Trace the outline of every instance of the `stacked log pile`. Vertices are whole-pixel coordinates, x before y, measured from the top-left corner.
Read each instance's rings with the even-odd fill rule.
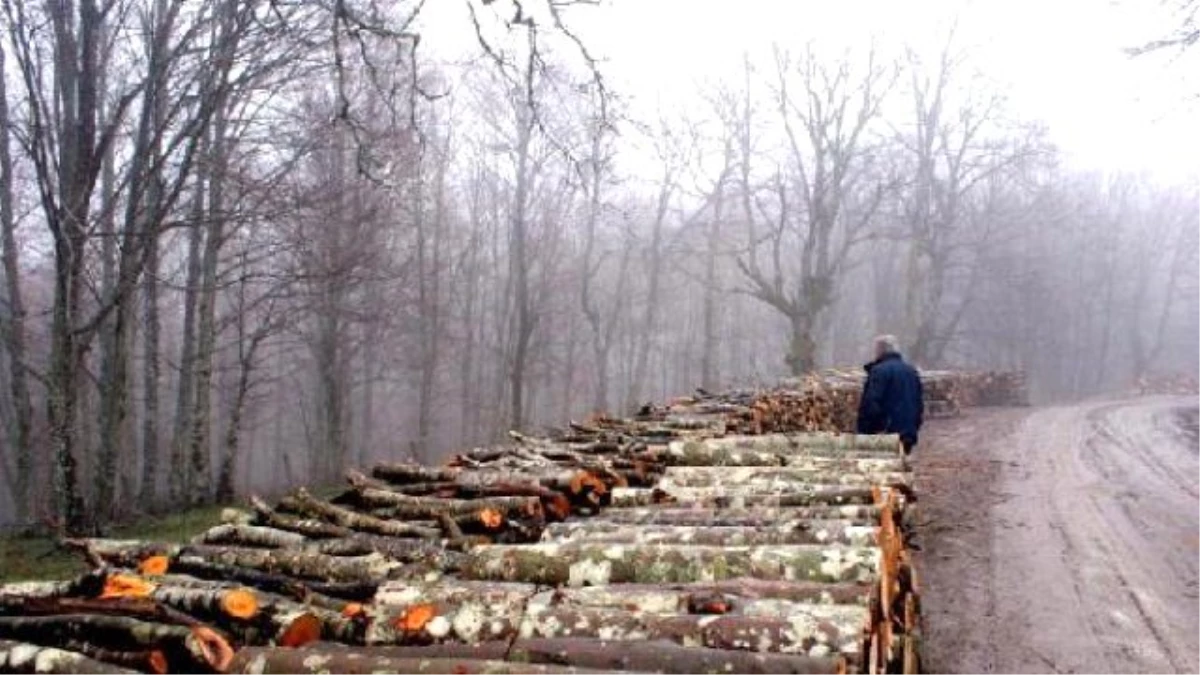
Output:
[[[11,584],[0,588],[0,672],[577,672],[627,670],[643,672],[914,672],[917,667],[917,587],[900,526],[904,506],[913,497],[912,477],[895,436],[863,437],[833,433],[833,401],[818,390],[697,396],[642,410],[633,420],[598,417],[539,438],[513,434],[510,444],[460,454],[441,467],[383,463],[367,473],[350,471],[344,491],[330,497],[299,489],[272,504],[253,497],[247,510],[227,510],[221,522],[185,544],[98,539],[67,541],[93,564],[93,572],[71,582]]]
[[[1175,396],[1194,396],[1200,393],[1200,382],[1194,374],[1177,373],[1169,375],[1147,376],[1139,377],[1135,383],[1135,392],[1142,396],[1170,395]]]

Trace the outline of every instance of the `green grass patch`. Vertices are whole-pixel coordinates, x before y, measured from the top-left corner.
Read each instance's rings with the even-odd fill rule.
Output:
[[[46,536],[0,536],[0,583],[27,580],[55,580],[72,578],[88,570],[80,556],[55,546],[53,538]],[[114,538],[133,538],[150,541],[183,542],[218,523],[222,506],[214,506],[181,511],[158,517],[146,518],[113,528],[110,536]]]

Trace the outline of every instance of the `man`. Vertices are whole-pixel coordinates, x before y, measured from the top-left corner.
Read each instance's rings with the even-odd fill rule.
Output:
[[[894,433],[899,435],[906,454],[911,453],[918,440],[918,433],[923,421],[923,395],[922,386],[917,370],[903,360],[898,350],[896,337],[889,335],[881,335],[874,340],[875,360],[865,366],[867,378],[861,398],[856,431],[861,434],[873,434]]]

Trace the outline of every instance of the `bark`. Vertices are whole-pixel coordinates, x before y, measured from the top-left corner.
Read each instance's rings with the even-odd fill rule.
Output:
[[[138,669],[116,665],[91,658],[82,654],[51,647],[40,646],[32,643],[9,640],[0,640],[0,673],[27,674],[55,673],[68,674],[81,674],[92,673],[109,674],[138,673]]]
[[[540,518],[542,514],[541,502],[535,497],[516,496],[466,500],[459,500],[409,496],[393,492],[365,487],[356,491],[363,504],[373,507],[388,507],[397,517],[409,520],[435,518],[442,515],[461,516],[477,516],[486,511],[492,511],[506,518]]]
[[[677,644],[722,649],[808,654],[816,657],[858,653],[870,608],[863,606],[819,605],[793,605],[788,616],[744,615],[666,615],[625,611],[621,609],[536,605],[508,606],[469,602],[456,605],[424,605],[433,616],[418,627],[407,625],[403,618],[410,609],[397,609],[396,619],[372,622],[367,637],[368,644],[418,644],[447,640],[471,643],[508,639],[518,636],[543,638],[588,637],[627,641],[663,640]]]
[[[576,586],[616,583],[663,583],[726,579],[745,576],[763,579],[807,580],[829,582],[870,581],[876,573],[878,550],[871,548],[800,545],[753,547],[717,547],[666,545],[577,545],[538,544],[522,546],[497,545],[473,549],[464,558],[461,576],[466,579],[526,582]]]
[[[433,539],[438,537],[440,533],[439,529],[381,519],[346,509],[312,497],[303,487],[294,493],[289,503],[305,515],[309,515],[332,523],[336,525],[358,531],[389,536]]]
[[[70,614],[54,616],[26,617],[0,617],[0,639],[28,641],[45,646],[54,646],[67,643],[79,643],[123,651],[161,649],[172,671],[190,672],[215,670],[222,673],[228,666],[233,654],[227,642],[213,631],[200,628],[149,623],[131,618],[82,614]]]
[[[777,454],[808,454],[804,451],[821,450],[856,451],[883,451],[887,454],[897,456],[901,454],[899,438],[896,434],[866,435],[820,432],[790,434],[770,434],[724,438],[717,438],[692,442],[709,447],[719,447],[741,449],[749,449]]]
[[[262,591],[281,595],[303,602],[311,601],[315,595],[328,596],[337,600],[360,602],[368,600],[376,594],[380,582],[372,581],[331,582],[320,580],[301,580],[287,575],[286,571],[278,572],[238,567],[189,556],[183,556],[172,561],[171,571],[193,576],[206,583],[220,582],[244,584]],[[334,603],[324,603],[323,606],[332,606]],[[173,583],[185,583],[176,579]]]
[[[309,538],[317,539],[350,537],[355,534],[354,530],[318,520],[297,518],[291,515],[279,513],[256,496],[251,496],[250,501],[256,513],[256,519],[259,524],[273,528],[297,533]]]
[[[783,467],[705,467],[701,466],[669,467],[659,485],[670,492],[671,486],[686,487],[728,487],[732,489],[772,486],[783,488],[814,484],[826,486],[841,485],[846,486],[869,485],[910,485],[913,475],[907,471],[886,471],[886,466],[872,461],[856,465],[869,471],[854,472],[853,466],[824,465],[810,460],[803,464],[796,464]],[[885,470],[875,470],[878,466],[884,466]]]
[[[183,304],[183,319],[180,348],[179,369],[168,475],[168,494],[170,502],[175,504],[183,503],[191,492],[191,471],[188,459],[188,437],[195,393],[196,349],[196,316],[202,267],[201,260],[202,254],[205,180],[202,174],[197,177],[193,202],[188,247],[186,282]]]
[[[597,522],[586,520],[549,525],[543,534],[542,541],[560,543],[690,544],[705,546],[765,546],[795,544],[835,544],[851,546],[872,546],[876,540],[877,527],[852,525],[842,521],[808,521],[761,527],[739,526],[705,526],[639,525]]]
[[[442,658],[422,656],[410,656],[380,649],[348,650],[335,645],[293,650],[258,648],[241,649],[231,668],[230,673],[279,674],[334,673],[357,674],[383,673],[510,674],[536,674],[605,672],[569,667],[502,661],[503,654],[492,660],[464,658]]]
[[[875,503],[872,488],[864,485],[785,484],[764,484],[760,483],[707,487],[670,487],[667,491],[670,496],[682,503],[705,507],[736,508],[749,508],[827,505],[865,505]]]
[[[907,470],[907,465],[903,457],[889,453],[822,451],[800,453],[764,451],[721,444],[688,441],[670,443],[665,452],[656,453],[656,457],[673,466],[690,467],[712,467],[723,466],[746,467],[771,467],[785,464],[792,467],[809,467],[832,471],[861,472],[897,472]]]
[[[471,644],[447,643],[423,646],[371,647],[368,653],[418,658],[510,659],[515,662],[565,667],[595,668],[604,671],[624,671],[648,673],[702,673],[706,674],[743,673],[757,674],[808,673],[844,673],[847,665],[841,657],[827,657],[823,658],[682,646],[664,641],[618,641],[581,638],[536,638],[511,641],[494,641]]]
[[[432,582],[418,581],[393,581],[382,584],[373,601],[376,607],[468,603],[514,607],[541,606],[605,608],[658,614],[709,614],[744,613],[748,602],[759,608],[767,606],[759,601],[772,600],[811,605],[852,605],[867,606],[871,603],[874,587],[868,584],[772,581],[749,578],[735,578],[717,582],[641,584],[634,583],[599,586],[546,588],[530,583],[501,582],[440,579]]]
[[[604,522],[631,525],[663,525],[729,527],[733,526],[750,527],[770,526],[809,520],[840,520],[859,525],[875,524],[879,522],[880,507],[864,505],[815,505],[784,508],[724,509],[702,508],[636,508],[610,509],[587,522],[600,523]]]
[[[304,579],[346,582],[377,582],[387,578],[392,573],[401,569],[403,564],[378,554],[352,557],[338,557],[303,551],[203,546],[190,546],[173,563],[173,569],[188,573],[191,562],[197,562],[275,572]]]
[[[533,100],[522,100],[515,103],[518,107],[516,116],[517,132],[515,147],[517,163],[515,170],[516,183],[514,187],[510,237],[512,270],[516,319],[513,323],[513,351],[509,372],[509,393],[510,411],[508,425],[510,429],[521,430],[525,422],[524,398],[530,347],[538,319],[530,296],[529,279],[530,257],[528,253],[527,211],[529,206],[533,169],[530,165],[531,145],[536,125]],[[536,69],[534,53],[529,53],[525,64],[523,78],[525,86],[521,95],[533,96]]]
[[[441,552],[440,546],[436,543],[423,540],[403,539],[350,533],[347,537],[310,540],[298,533],[267,527],[236,524],[223,524],[211,528],[193,539],[193,544],[229,545],[256,548],[285,549],[302,549],[310,552],[334,556],[364,556],[377,553],[387,557],[408,562],[418,561]]]
[[[15,238],[14,187],[15,183],[9,136],[10,123],[8,107],[4,48],[0,45],[0,249],[0,262],[3,266],[8,314],[0,327],[8,355],[9,387],[13,410],[13,416],[9,432],[9,443],[15,456],[15,477],[12,497],[14,504],[14,520],[19,526],[27,522],[30,506],[30,489],[33,477],[32,420],[32,403],[26,370],[27,366],[25,309],[21,279],[20,252]]]
[[[303,547],[308,541],[303,535],[273,528],[259,526],[222,524],[211,528],[193,538],[193,543],[200,544],[226,544],[253,547],[276,548],[296,548]]]

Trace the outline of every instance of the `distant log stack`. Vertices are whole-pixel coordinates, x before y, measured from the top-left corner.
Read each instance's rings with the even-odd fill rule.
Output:
[[[631,419],[597,416],[538,437],[514,433],[506,444],[463,452],[439,468],[392,462],[349,474],[339,494],[319,494],[301,488],[273,503],[252,497],[247,510],[227,510],[220,522],[187,543],[92,539],[66,541],[96,566],[92,573],[70,582],[12,584],[0,588],[0,672],[370,672],[375,670],[453,672],[912,672],[918,670],[918,585],[900,523],[916,488],[896,437],[838,433],[853,426],[861,378],[849,372],[810,377],[790,388],[693,395],[643,409]],[[931,374],[928,389],[957,406],[1010,400],[1018,378]]]
[[[1200,380],[1193,374],[1176,373],[1171,375],[1144,376],[1137,379],[1135,383],[1135,391],[1138,395],[1145,396],[1167,395],[1174,396],[1194,396],[1200,393]]]

